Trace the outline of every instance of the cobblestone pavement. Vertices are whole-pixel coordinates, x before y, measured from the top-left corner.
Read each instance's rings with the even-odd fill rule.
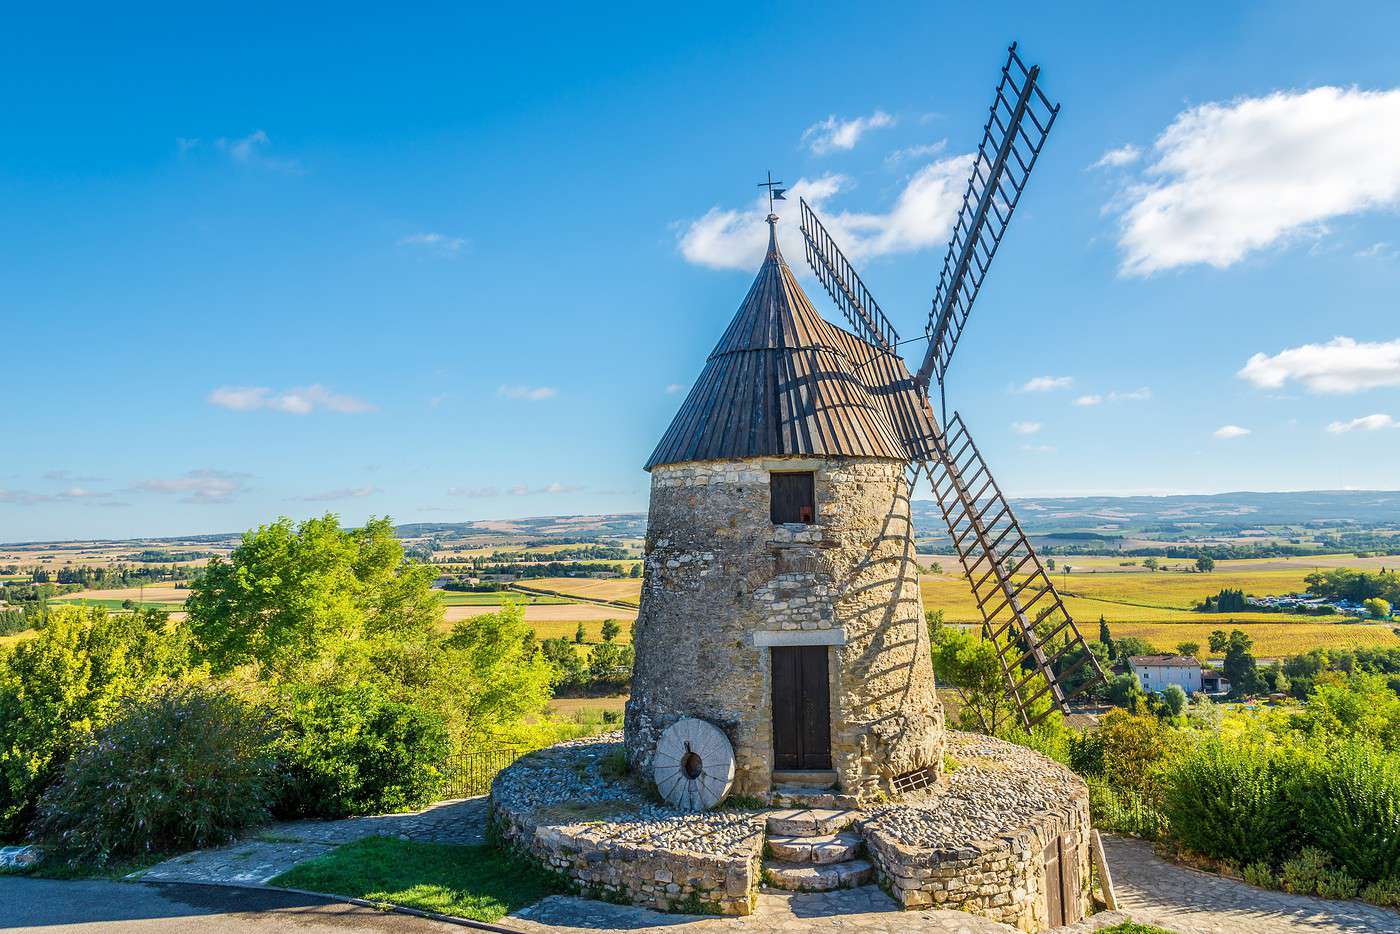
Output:
[[[869,934],[1019,934],[1013,927],[958,911],[944,910],[903,911],[875,885],[823,893],[763,892],[753,914],[743,917],[701,917],[669,914],[573,897],[553,896],[505,918],[501,923],[529,934],[582,934],[599,931],[623,931],[635,934],[717,934],[724,931],[745,934],[799,934],[810,931],[837,931]]]
[[[1147,842],[1106,834],[1102,837],[1119,907],[1137,921],[1154,924],[1181,934],[1356,934],[1377,932],[1400,933],[1400,914],[1357,901],[1335,901],[1260,889],[1237,881],[1179,866],[1158,858]]]
[[[342,844],[375,835],[437,843],[476,844],[484,841],[487,800],[484,796],[457,801],[441,802],[419,812],[337,820],[303,820],[274,823],[243,840],[227,846],[196,851],[167,860],[140,874],[142,881],[242,884],[263,884],[298,863],[320,855]]]

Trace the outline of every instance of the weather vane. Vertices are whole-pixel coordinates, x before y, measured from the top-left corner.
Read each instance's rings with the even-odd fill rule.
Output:
[[[767,172],[767,181],[763,183],[759,183],[757,187],[763,187],[768,190],[769,210],[770,215],[773,214],[773,202],[776,200],[786,200],[784,196],[787,189],[781,187],[784,183],[780,181],[775,181],[772,179],[771,170]]]

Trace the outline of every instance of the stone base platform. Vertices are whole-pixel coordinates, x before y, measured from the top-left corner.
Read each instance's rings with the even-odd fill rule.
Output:
[[[1021,746],[974,734],[948,733],[947,777],[941,784],[899,801],[866,806],[851,813],[841,833],[856,836],[882,887],[904,908],[957,908],[1034,933],[1054,926],[1052,906],[1067,905],[1071,922],[1081,917],[1089,896],[1088,788],[1067,769]],[[530,855],[569,879],[583,895],[674,913],[748,915],[756,903],[775,800],[742,799],[705,813],[686,812],[664,804],[643,783],[617,772],[625,761],[620,732],[551,747],[521,758],[496,778],[491,793],[493,830],[505,844]],[[842,841],[847,857],[856,857],[850,841]]]

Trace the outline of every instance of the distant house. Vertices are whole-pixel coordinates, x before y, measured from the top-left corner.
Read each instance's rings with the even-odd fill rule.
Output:
[[[1219,670],[1203,670],[1202,675],[1203,692],[1207,694],[1228,694],[1231,689],[1230,680]]]
[[[1129,663],[1132,672],[1146,692],[1159,693],[1174,684],[1180,686],[1188,695],[1203,691],[1202,667],[1198,659],[1189,656],[1173,655],[1130,656]]]

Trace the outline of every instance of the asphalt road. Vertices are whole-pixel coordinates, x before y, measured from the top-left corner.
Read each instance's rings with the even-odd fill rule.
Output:
[[[118,934],[225,934],[236,932],[317,934],[354,931],[369,934],[462,934],[464,927],[294,894],[220,887],[172,884],[137,884],[97,881],[66,882],[0,875],[0,931],[89,934],[95,929]]]

